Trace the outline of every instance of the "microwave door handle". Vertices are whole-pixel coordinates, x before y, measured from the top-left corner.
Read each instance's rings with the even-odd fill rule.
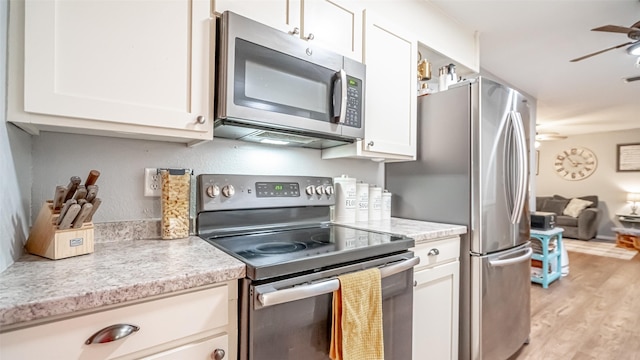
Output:
[[[337,123],[344,123],[346,115],[347,89],[347,81],[345,69],[341,69],[340,71],[336,73],[336,78],[333,83],[332,98],[332,106],[333,110],[331,114],[332,122]],[[341,86],[339,88],[335,84],[339,81]],[[335,105],[339,101],[339,107]],[[339,109],[339,111],[335,110]]]

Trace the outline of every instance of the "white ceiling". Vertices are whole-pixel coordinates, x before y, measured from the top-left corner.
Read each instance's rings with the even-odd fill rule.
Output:
[[[623,83],[622,78],[640,75],[639,58],[628,55],[625,46],[572,64],[569,60],[631,41],[626,34],[590,31],[590,29],[605,25],[616,25],[628,27],[640,20],[640,0],[600,0],[594,1],[562,0],[509,0],[497,1],[475,0],[430,0],[463,25],[480,33],[480,63],[482,68],[538,99],[538,132],[557,132],[562,135],[570,135],[640,128],[640,81],[633,83]]]

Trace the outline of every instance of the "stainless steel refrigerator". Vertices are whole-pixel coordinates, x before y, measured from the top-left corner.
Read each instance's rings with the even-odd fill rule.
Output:
[[[391,163],[385,164],[385,186],[393,195],[392,216],[419,220],[466,225],[468,230],[461,243],[460,324],[459,351],[460,359],[504,360],[516,352],[528,339],[530,331],[530,261],[531,251],[529,243],[530,221],[528,200],[530,111],[527,99],[515,90],[486,78],[478,78],[452,87],[448,90],[420,97],[418,101],[418,153],[416,162]]]

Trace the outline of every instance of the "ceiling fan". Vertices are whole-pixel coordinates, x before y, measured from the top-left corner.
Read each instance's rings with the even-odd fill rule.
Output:
[[[567,138],[567,136],[561,135],[560,135],[556,132],[536,132],[535,140],[538,141],[545,141],[562,140]]]
[[[591,29],[591,31],[600,31],[607,32],[622,33],[626,34],[629,39],[634,40],[613,47],[602,50],[580,57],[570,60],[570,62],[576,62],[611,50],[620,48],[625,46],[630,45],[627,51],[630,55],[640,55],[640,21],[639,21],[629,27],[626,27],[614,25],[607,25]]]

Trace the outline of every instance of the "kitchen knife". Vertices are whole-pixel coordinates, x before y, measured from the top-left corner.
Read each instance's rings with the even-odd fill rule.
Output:
[[[85,186],[86,185],[79,184],[81,185],[78,185],[76,192],[73,198],[77,200],[84,199],[86,199],[85,198],[87,194],[87,190]]]
[[[75,199],[71,199],[67,201],[66,201],[60,212],[60,214],[57,220],[57,221],[56,225],[60,225],[64,217],[71,205],[76,204],[77,204],[77,201]]]
[[[63,201],[67,191],[66,187],[62,185],[57,185],[59,186],[56,186],[55,194],[53,200],[53,211],[56,212],[60,210],[63,205]]]
[[[70,178],[70,182],[67,188],[67,192],[64,200],[65,202],[73,197],[77,188],[81,181],[81,178],[78,176],[73,176]]]
[[[95,198],[92,203],[93,206],[91,211],[88,215],[85,220],[85,222],[91,222],[93,216],[101,204],[101,198]]]
[[[90,213],[91,213],[93,206],[91,203],[85,203],[84,206],[83,204],[79,213],[75,219],[73,223],[73,228],[78,228],[82,227],[85,220]]]
[[[91,170],[89,173],[85,182],[85,186],[94,185],[100,175],[100,172],[97,170]]]
[[[81,209],[81,206],[77,204],[72,204],[69,208],[65,214],[60,224],[58,225],[58,229],[63,230],[70,228],[71,225],[77,216]]]
[[[88,202],[92,202],[95,198],[99,189],[98,185],[91,185],[87,186],[87,193],[86,197],[85,197]]]

